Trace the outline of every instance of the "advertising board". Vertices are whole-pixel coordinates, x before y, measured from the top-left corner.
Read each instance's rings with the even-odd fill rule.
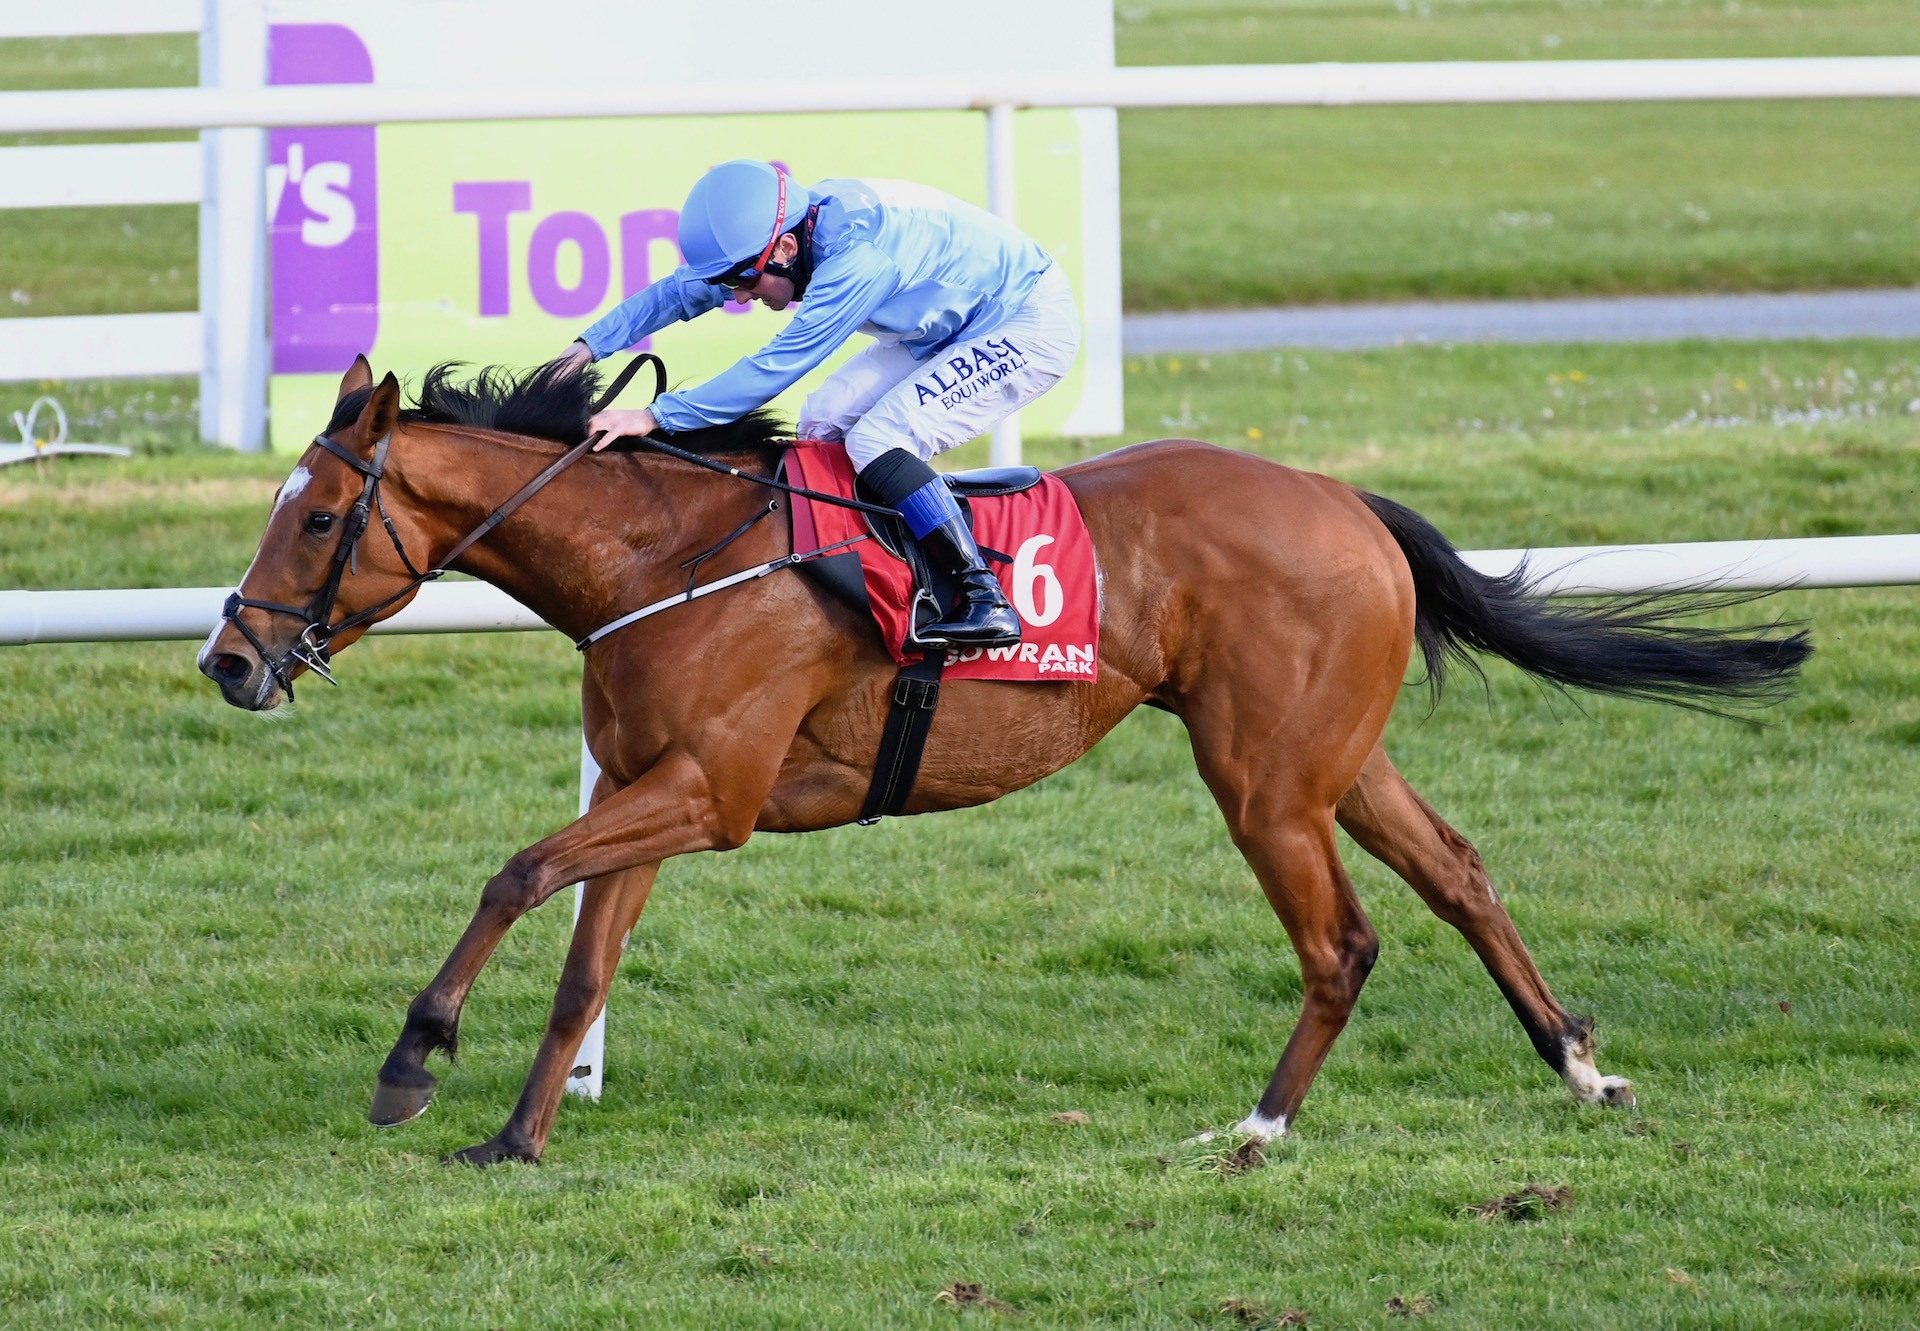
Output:
[[[778,161],[804,182],[835,175],[914,179],[986,206],[987,167],[983,118],[974,112],[864,112],[335,127],[271,131],[267,167],[272,365],[269,393],[272,446],[299,449],[325,421],[341,373],[357,352],[406,379],[443,360],[528,367],[552,357],[600,313],[677,265],[677,209],[691,183],[711,164],[739,156]],[[1052,68],[1111,66],[1111,11],[1083,0],[1049,0],[1033,8],[1019,49],[959,25],[955,11],[844,0],[784,12],[727,0],[691,11],[581,4],[272,2],[269,6],[269,82],[471,87],[478,98],[493,81],[548,82],[611,77],[737,82],[759,69],[770,79],[1008,70],[1021,58]],[[1029,431],[1104,434],[1119,430],[1117,165],[1111,111],[1042,110],[1015,118],[1017,220],[1068,273],[1088,324],[1079,366],[1024,415]],[[696,382],[771,339],[788,316],[732,306],[651,338],[677,383]],[[779,400],[788,415],[839,356]],[[775,40],[764,29],[780,13],[789,31]]]

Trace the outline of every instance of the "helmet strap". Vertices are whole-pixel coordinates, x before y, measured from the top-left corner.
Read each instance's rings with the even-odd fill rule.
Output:
[[[803,296],[813,273],[814,263],[812,245],[812,236],[820,205],[815,204],[809,207],[803,221],[788,233],[795,235],[798,244],[794,259],[788,263],[767,262],[763,272],[790,280],[794,287],[794,299],[798,300]]]

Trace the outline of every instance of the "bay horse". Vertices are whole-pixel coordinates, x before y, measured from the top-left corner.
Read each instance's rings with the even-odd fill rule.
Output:
[[[1097,679],[1047,684],[949,682],[906,813],[926,813],[985,803],[1063,769],[1142,703],[1171,711],[1186,725],[1198,768],[1296,951],[1303,978],[1301,1011],[1264,1094],[1235,1130],[1251,1147],[1288,1130],[1375,961],[1379,942],[1337,856],[1336,823],[1407,882],[1478,954],[1539,1054],[1580,1101],[1631,1105],[1631,1083],[1596,1070],[1590,1021],[1568,1014],[1537,970],[1472,846],[1410,787],[1381,745],[1416,642],[1436,690],[1447,666],[1489,652],[1555,684],[1710,708],[1783,696],[1811,649],[1804,631],[1711,628],[1671,622],[1696,603],[1647,596],[1574,607],[1550,605],[1523,575],[1480,575],[1416,512],[1333,479],[1194,440],[1163,440],[1125,448],[1060,470],[1088,523],[1103,580]],[[518,1104],[498,1134],[451,1157],[462,1162],[538,1161],[547,1145],[570,1068],[666,858],[741,846],[755,831],[802,832],[846,824],[860,813],[896,673],[873,628],[807,578],[781,573],[685,605],[609,636],[584,653],[585,740],[602,773],[586,814],[505,861],[440,971],[413,1001],[378,1078],[370,1119],[391,1126],[423,1113],[436,1089],[428,1055],[455,1052],[460,1011],[479,972],[515,920],[576,880],[588,883],[546,1029]],[[198,661],[231,705],[260,712],[283,704],[296,679],[410,601],[424,575],[447,564],[497,586],[576,641],[625,612],[683,589],[683,562],[747,527],[710,565],[712,578],[787,554],[787,521],[747,522],[770,502],[762,486],[659,454],[642,441],[584,455],[495,527],[502,500],[582,440],[598,381],[591,370],[485,371],[463,385],[438,366],[407,410],[393,374],[375,384],[364,356],[345,373],[330,422],[279,490],[257,554]],[[759,414],[672,441],[746,474],[767,474],[780,441],[778,422]]]

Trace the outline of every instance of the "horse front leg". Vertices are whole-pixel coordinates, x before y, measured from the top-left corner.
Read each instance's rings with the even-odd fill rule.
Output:
[[[701,764],[685,753],[669,755],[634,783],[601,801],[569,826],[514,856],[486,885],[474,917],[435,978],[411,1003],[400,1036],[380,1070],[369,1117],[378,1126],[394,1126],[424,1113],[438,1085],[425,1062],[435,1050],[456,1051],[458,1017],[472,984],[513,922],[568,884],[663,861],[672,855],[737,846],[747,840],[766,790],[724,798],[709,784]]]
[[[626,941],[644,908],[659,869],[656,863],[589,881],[544,1036],[521,1097],[505,1127],[491,1139],[450,1155],[449,1162],[486,1165],[512,1160],[537,1162],[545,1147],[584,1035],[603,1009]]]

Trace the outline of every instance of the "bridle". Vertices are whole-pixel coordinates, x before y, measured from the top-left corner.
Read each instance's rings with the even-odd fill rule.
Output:
[[[313,443],[340,458],[363,477],[362,491],[349,513],[325,583],[304,608],[242,596],[237,589],[224,602],[221,619],[233,625],[251,646],[291,702],[294,693],[288,665],[301,664],[330,684],[338,684],[330,672],[330,642],[343,632],[371,622],[426,583],[442,577],[461,554],[497,527],[552,479],[598,445],[605,434],[595,433],[558,459],[488,515],[429,570],[419,571],[407,554],[379,492],[392,437],[391,430],[376,443],[369,463],[325,434],[315,436]],[[367,609],[329,623],[344,576],[356,572],[358,547],[376,513],[411,579],[399,591]],[[709,583],[694,587],[621,616],[575,643],[582,652],[614,632],[660,612],[746,581],[832,554],[869,538],[863,534],[828,546],[792,553]],[[650,437],[637,440],[637,445],[701,468],[821,502],[892,519],[901,516],[894,508],[816,491],[730,466]],[[303,621],[302,631],[287,652],[276,657],[237,615],[245,607],[292,616]],[[653,366],[655,400],[666,390],[666,369],[660,356],[639,352],[589,409],[595,415],[618,397],[643,363]],[[690,563],[695,569],[773,510],[767,508]]]
[[[221,619],[233,625],[251,646],[291,702],[295,696],[288,666],[299,663],[330,684],[338,684],[330,672],[330,642],[343,632],[371,622],[426,583],[442,577],[457,558],[494,529],[561,472],[594,448],[604,436],[596,433],[566,453],[489,514],[430,569],[422,571],[409,558],[379,492],[393,436],[391,430],[375,444],[371,461],[364,461],[323,432],[312,443],[337,456],[363,477],[362,491],[350,510],[324,584],[304,608],[248,597],[235,590],[224,603]],[[334,622],[330,622],[344,576],[357,572],[358,547],[376,513],[410,579],[399,591],[372,606]],[[245,607],[292,616],[304,622],[294,645],[279,657],[270,653],[257,634],[237,616]],[[636,355],[589,410],[595,415],[618,397],[642,364],[650,363],[655,371],[655,398],[666,390],[666,372],[663,360],[649,352]]]

